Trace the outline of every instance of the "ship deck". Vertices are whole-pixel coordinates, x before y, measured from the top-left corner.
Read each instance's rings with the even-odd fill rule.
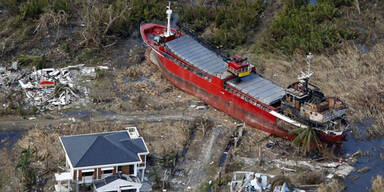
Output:
[[[227,64],[222,57],[217,54],[213,51],[205,47],[197,41],[188,35],[185,35],[174,40],[167,42],[166,45],[170,50],[173,54],[199,69],[209,74],[217,77],[223,79],[227,76],[224,74],[228,71],[226,68]],[[285,90],[279,86],[272,82],[264,78],[256,73],[253,72],[249,75],[241,78],[241,80],[233,79],[226,82],[226,83],[244,93],[268,105],[271,105],[279,101],[285,94]]]
[[[178,38],[174,40],[167,42],[166,45],[176,56],[186,61],[190,64],[194,66],[211,75],[216,76],[220,78],[220,74],[224,73],[226,70],[227,62],[224,61],[224,59],[213,51],[205,47],[188,35],[183,36]]]
[[[238,79],[234,79],[227,81],[228,82],[226,83],[235,88],[252,97],[253,97],[266,104],[271,105],[279,101],[285,95],[285,91],[283,88],[268,80],[259,75],[259,74],[253,72],[249,75],[241,78],[240,81]]]

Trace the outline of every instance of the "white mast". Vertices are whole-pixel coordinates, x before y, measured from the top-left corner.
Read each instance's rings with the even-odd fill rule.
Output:
[[[307,74],[311,74],[312,75],[313,74],[310,69],[311,65],[311,60],[313,57],[312,53],[309,53],[307,56],[308,71]]]
[[[310,80],[308,79],[312,76],[313,72],[311,72],[310,68],[311,64],[311,60],[313,57],[312,53],[309,53],[307,56],[307,60],[308,68],[307,73],[301,72],[303,74],[297,78],[301,81],[308,80]]]
[[[167,31],[165,35],[167,37],[169,37],[171,34],[171,26],[170,28],[171,23],[170,25],[171,20],[172,10],[170,8],[170,1],[168,7],[167,5],[167,9],[166,11],[168,23],[167,26]]]

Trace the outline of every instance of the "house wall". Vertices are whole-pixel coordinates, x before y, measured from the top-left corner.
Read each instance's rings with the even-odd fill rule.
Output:
[[[121,173],[124,174],[138,176],[137,174],[139,173],[138,169],[143,170],[145,169],[146,165],[146,155],[140,155],[140,158],[143,163],[138,163],[127,165],[125,165],[121,166]],[[102,167],[91,168],[93,169],[93,174],[91,178],[87,177],[87,179],[99,180],[104,178],[103,176],[103,172],[102,168],[108,168],[104,166],[100,166]],[[76,180],[82,183],[84,178],[81,173],[85,171],[71,169],[71,172],[73,172],[73,180]],[[109,166],[113,168],[112,170],[112,174],[116,174],[118,171],[118,166]],[[87,169],[83,169],[87,171],[90,169],[88,168]],[[141,175],[141,173],[139,177],[143,177]]]
[[[123,174],[128,174],[128,175],[132,172],[134,172],[134,165],[125,165],[127,166],[122,166],[121,170]]]
[[[93,177],[94,180],[97,179],[98,171],[98,169],[96,168],[94,168]]]
[[[97,173],[98,171],[97,176],[98,174],[97,179],[101,179],[102,172],[101,168],[97,168]]]
[[[78,170],[78,180],[81,181],[82,179],[82,171],[80,170]]]

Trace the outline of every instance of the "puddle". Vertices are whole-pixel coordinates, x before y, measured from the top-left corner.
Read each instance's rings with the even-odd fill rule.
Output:
[[[184,147],[182,151],[182,158],[184,158],[189,149],[190,145],[190,144],[193,140],[195,136],[195,129],[194,129],[190,131],[192,132],[191,133],[189,138],[188,141]]]
[[[116,115],[117,113],[109,111],[101,110],[97,112],[100,114],[98,115],[105,116],[112,115]]]
[[[90,115],[90,112],[88,111],[69,111],[65,112],[62,112],[62,115],[65,116],[72,117],[77,116],[75,117],[85,115]]]
[[[3,15],[8,14],[8,10],[6,9],[0,9],[0,14],[5,14]]]
[[[310,0],[309,3],[310,4],[314,5],[317,4],[317,0]]]
[[[24,130],[14,130],[10,131],[0,131],[0,149],[7,148],[7,149],[11,149],[16,142],[22,137],[25,132]]]
[[[369,172],[363,173],[352,172],[345,180],[348,186],[346,192],[361,191],[367,191],[371,186],[371,179],[379,174],[384,175],[384,161],[380,159],[379,155],[380,153],[384,154],[384,150],[382,146],[384,146],[384,138],[379,139],[367,140],[365,137],[360,140],[356,139],[350,134],[347,136],[347,140],[344,144],[345,154],[352,154],[360,150],[361,150],[363,154],[358,160],[358,162],[353,166],[357,170],[366,167],[370,168]],[[374,120],[367,120],[362,123],[354,123],[360,129],[362,133],[369,127],[373,124]],[[353,178],[358,178],[355,180],[351,179]]]
[[[150,82],[149,78],[151,75],[151,73],[148,73],[136,79],[131,79],[128,77],[126,77],[122,80],[126,83],[133,82],[146,82],[151,83],[151,80]]]
[[[82,28],[82,27],[77,25],[73,25],[65,29],[64,33],[69,37],[72,37],[74,35],[75,31]]]
[[[228,152],[231,147],[232,143],[232,140],[230,140],[225,149],[221,157],[219,166],[220,168],[223,167],[227,158]]]
[[[62,112],[62,116],[67,117],[76,117],[74,118],[79,119],[85,121],[90,121],[91,113],[90,111],[65,111],[67,112]]]
[[[359,41],[355,41],[355,44],[357,48],[362,52],[360,53],[367,54],[372,48],[373,47],[368,47],[366,44],[362,43]]]

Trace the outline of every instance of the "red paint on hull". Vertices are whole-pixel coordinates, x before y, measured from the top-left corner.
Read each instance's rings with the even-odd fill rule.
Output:
[[[162,72],[168,80],[172,82],[176,86],[186,92],[197,97],[208,104],[226,113],[235,118],[245,122],[249,125],[258,129],[281,137],[292,138],[293,135],[289,135],[287,132],[277,128],[275,118],[267,112],[254,106],[250,106],[251,104],[226,91],[223,87],[220,90],[217,86],[216,89],[221,91],[213,92],[209,90],[215,90],[214,86],[206,80],[184,69],[166,57],[156,54],[156,58],[159,62],[157,63]],[[245,110],[246,108],[251,109],[250,111]]]

